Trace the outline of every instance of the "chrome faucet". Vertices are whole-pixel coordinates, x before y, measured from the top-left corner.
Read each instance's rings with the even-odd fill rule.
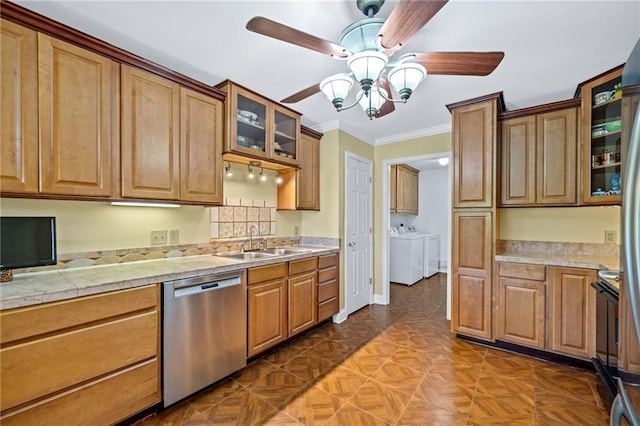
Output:
[[[253,229],[255,228],[256,231],[258,236],[260,236],[260,232],[258,227],[256,224],[252,224],[249,229],[249,251],[253,250]]]

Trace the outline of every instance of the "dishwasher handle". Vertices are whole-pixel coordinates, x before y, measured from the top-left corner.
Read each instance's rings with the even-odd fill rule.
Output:
[[[196,281],[189,286],[185,281],[187,280],[179,280],[175,282],[169,282],[164,284],[174,285],[174,289],[173,294],[174,298],[198,294],[239,285],[242,283],[242,278],[238,275],[222,279],[214,280],[202,280],[200,276]],[[176,288],[179,284],[180,288]]]

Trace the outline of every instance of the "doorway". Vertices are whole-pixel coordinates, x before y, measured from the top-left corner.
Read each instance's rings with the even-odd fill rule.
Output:
[[[344,255],[345,279],[345,312],[347,316],[372,302],[373,285],[372,280],[373,274],[372,263],[373,259],[372,224],[373,213],[372,200],[372,161],[346,151],[345,158],[345,198],[344,221],[345,251]]]
[[[450,318],[451,292],[450,253],[451,219],[451,200],[452,168],[450,164],[444,166],[439,164],[438,160],[442,158],[451,159],[451,152],[444,152],[417,156],[389,159],[383,161],[383,205],[382,219],[383,224],[382,253],[382,295],[376,295],[375,303],[384,304],[390,304],[390,270],[389,266],[390,254],[389,250],[390,244],[389,231],[392,226],[396,227],[401,223],[406,226],[410,224],[414,225],[418,233],[436,233],[440,236],[439,271],[447,273],[447,318]],[[420,170],[419,187],[419,216],[390,215],[390,166],[401,163],[407,164]],[[423,212],[430,207],[438,207],[439,212],[426,218]],[[437,213],[438,217],[432,216]],[[426,180],[427,176],[430,180]]]

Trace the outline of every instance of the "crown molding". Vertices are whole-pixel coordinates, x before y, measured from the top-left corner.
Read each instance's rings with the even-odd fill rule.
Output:
[[[377,138],[375,140],[375,146],[393,143],[430,136],[446,133],[450,133],[452,129],[451,123],[444,124],[407,132],[400,133],[393,135]]]

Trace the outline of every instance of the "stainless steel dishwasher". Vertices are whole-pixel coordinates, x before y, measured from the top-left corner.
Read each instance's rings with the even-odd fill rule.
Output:
[[[218,380],[246,366],[246,343],[247,339],[246,308],[247,303],[245,271],[226,274],[202,276],[166,282],[163,284],[163,405],[167,407]]]

